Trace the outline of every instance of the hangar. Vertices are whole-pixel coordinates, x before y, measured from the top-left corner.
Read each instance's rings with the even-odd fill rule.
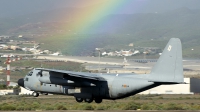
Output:
[[[194,78],[184,78],[184,82],[186,82],[186,84],[182,84],[168,85],[163,85],[147,90],[140,93],[138,94],[196,94],[200,93],[200,79]]]

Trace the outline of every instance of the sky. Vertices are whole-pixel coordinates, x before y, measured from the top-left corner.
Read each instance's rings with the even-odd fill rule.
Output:
[[[107,4],[107,3],[111,3],[111,1],[118,1],[116,2],[122,1],[126,1],[124,0],[0,0],[0,17],[7,17],[20,15],[34,13],[51,10],[64,8],[73,7],[81,8],[82,7],[88,7],[93,5],[97,5],[102,3]],[[127,14],[140,13],[159,12],[165,12],[171,10],[178,9],[176,8],[186,7],[190,9],[200,9],[200,0],[125,0],[130,2],[128,3],[130,4],[126,5],[126,8],[122,10],[116,10],[116,12],[112,12],[112,13],[119,14]]]

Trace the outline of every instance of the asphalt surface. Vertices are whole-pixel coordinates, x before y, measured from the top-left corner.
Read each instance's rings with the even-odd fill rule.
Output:
[[[96,64],[96,67],[100,67],[98,66],[100,65],[105,68],[109,66],[113,68],[113,67],[117,67],[126,65],[126,69],[127,68],[150,69],[156,64],[155,59],[151,59],[154,61],[149,61],[146,63],[144,63],[136,62],[132,60],[130,62],[127,58],[127,63],[124,63],[124,59],[108,58],[101,57],[99,62],[99,57],[89,57],[73,56],[38,56],[38,59],[51,60],[65,61],[69,61],[82,63],[95,64],[90,67],[95,67]],[[183,60],[183,68],[189,70],[195,70],[200,71],[200,60]],[[115,66],[110,66],[110,65],[114,65]],[[139,59],[137,60],[142,60],[140,59]],[[149,59],[147,60],[152,60],[150,59]]]

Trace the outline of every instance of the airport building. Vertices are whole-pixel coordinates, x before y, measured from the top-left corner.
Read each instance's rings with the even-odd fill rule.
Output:
[[[183,84],[163,85],[147,90],[140,93],[138,94],[199,94],[200,92],[200,79],[194,78],[184,78],[184,82],[187,84]]]

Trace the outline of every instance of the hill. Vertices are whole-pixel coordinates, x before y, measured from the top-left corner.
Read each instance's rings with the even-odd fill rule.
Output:
[[[37,41],[47,43],[42,46],[44,49],[46,48],[54,50],[61,50],[64,54],[75,55],[90,55],[96,47],[109,47],[114,49],[120,47],[125,46],[130,43],[134,43],[135,46],[154,47],[159,47],[163,48],[170,38],[180,38],[183,44],[183,53],[185,58],[200,58],[199,50],[200,52],[200,31],[199,33],[200,25],[200,10],[191,10],[187,8],[182,8],[168,12],[164,13],[148,13],[128,14],[124,14],[108,15],[102,18],[99,18],[93,22],[94,23],[87,27],[88,31],[84,32],[76,32],[76,34],[68,36],[68,29],[74,30],[75,26],[70,26],[72,21],[73,22],[81,21],[81,18],[77,17],[77,15],[70,12],[76,13],[76,11],[84,10],[86,9],[78,9],[72,8],[70,9],[64,9],[32,14],[14,18],[0,18],[0,33],[2,34],[15,35],[22,34],[28,37],[33,37]],[[60,20],[59,18],[65,16],[66,20]],[[75,20],[71,18],[79,18]],[[66,27],[58,27],[62,25]],[[101,22],[103,24],[98,24]]]

